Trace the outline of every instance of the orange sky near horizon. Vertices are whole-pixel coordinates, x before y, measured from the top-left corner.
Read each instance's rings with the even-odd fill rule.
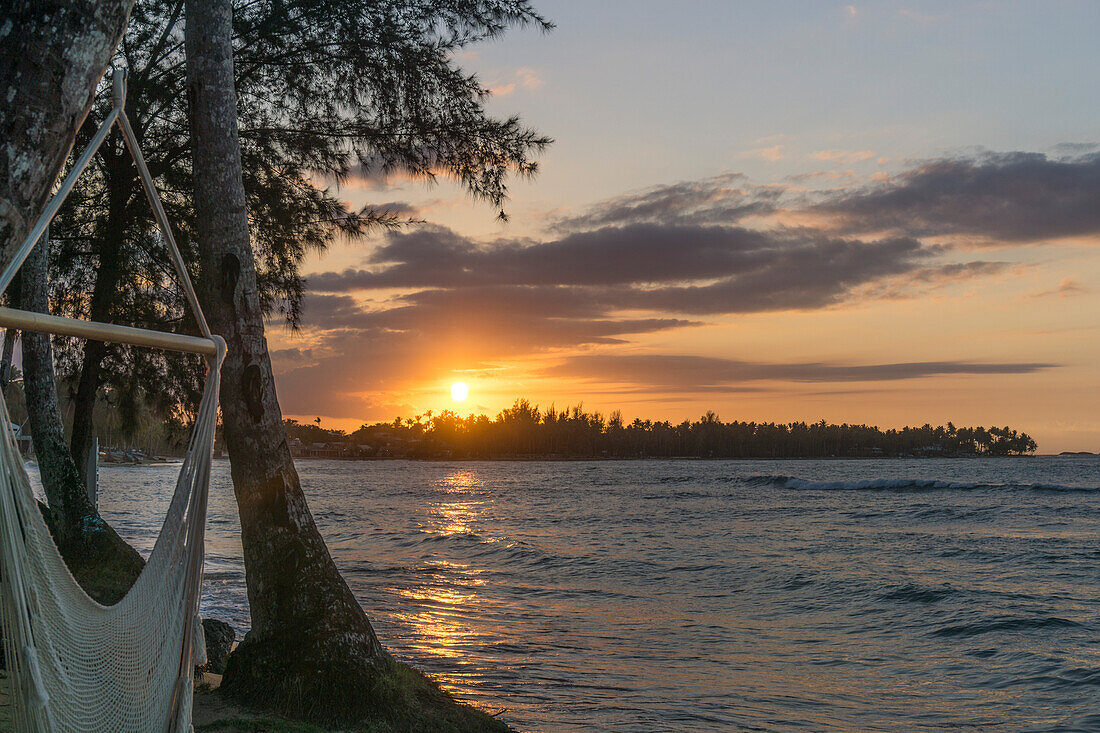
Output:
[[[696,10],[700,26],[662,28],[661,5],[625,21],[640,40],[633,47],[613,36],[611,16],[552,1],[541,7],[560,27],[547,37],[526,35],[470,53],[462,61],[498,91],[493,110],[514,113],[557,139],[535,180],[513,182],[507,225],[446,180],[431,186],[404,178],[353,177],[338,194],[354,205],[393,205],[430,223],[358,245],[337,247],[307,265],[306,320],[298,333],[268,324],[280,398],[286,416],[344,430],[430,411],[495,414],[521,396],[544,407],[583,404],[587,409],[679,423],[713,409],[725,420],[850,422],[890,427],[935,424],[1010,426],[1033,435],[1041,453],[1100,449],[1100,147],[1094,130],[1100,104],[1078,91],[1098,53],[1086,29],[1100,27],[1097,8],[1055,5],[1045,16],[1019,6],[950,3],[918,23],[896,12],[895,4],[816,5],[796,24],[766,4],[750,4],[744,12]],[[931,51],[959,60],[956,67],[904,65]],[[760,35],[741,44],[701,45],[701,34]],[[1037,22],[1056,26],[1063,44],[1054,50],[1042,35],[1027,35]],[[455,403],[449,389],[457,380],[469,384],[469,399]],[[849,76],[806,66],[824,58]],[[762,67],[750,54],[786,50]],[[804,115],[791,106],[799,97],[815,101]],[[751,106],[737,104],[754,84]],[[1011,72],[1026,56],[1029,73]],[[693,47],[710,61],[696,66]],[[623,57],[609,66],[609,48]]]
[[[725,318],[672,333],[633,339],[630,343],[588,348],[581,353],[662,353],[671,350],[721,358],[732,352],[774,362],[800,360],[847,364],[875,364],[899,361],[936,361],[964,356],[977,361],[1051,360],[1059,364],[1042,373],[931,376],[894,381],[798,382],[765,379],[745,384],[754,391],[735,393],[637,393],[630,383],[582,378],[547,377],[539,373],[575,350],[552,350],[495,362],[486,368],[477,368],[477,341],[455,352],[434,354],[408,369],[417,377],[384,390],[362,392],[362,397],[380,405],[359,417],[323,416],[324,426],[351,431],[364,423],[416,415],[427,410],[495,414],[521,396],[544,407],[579,404],[606,414],[618,408],[627,419],[694,420],[711,408],[726,420],[850,422],[890,427],[925,424],[1008,425],[1029,432],[1040,443],[1040,452],[1100,449],[1100,420],[1094,395],[1100,351],[1091,315],[1100,304],[1091,292],[1073,296],[1038,295],[1057,288],[1066,275],[1049,265],[1050,272],[1030,270],[1005,276],[978,289],[958,284],[931,295],[808,312],[792,311]],[[457,380],[469,384],[469,398],[462,403],[452,401],[449,387]],[[1079,278],[1100,281],[1100,267],[1073,270]],[[301,341],[281,334],[272,339],[275,348]],[[1066,301],[1072,297],[1079,305],[1068,312]],[[316,414],[287,415],[306,421]]]

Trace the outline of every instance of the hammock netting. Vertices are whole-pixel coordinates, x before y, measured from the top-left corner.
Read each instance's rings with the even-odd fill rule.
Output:
[[[4,421],[0,451],[0,571],[2,575],[3,632],[16,726],[19,731],[186,731],[190,729],[193,665],[204,662],[203,633],[197,617],[202,576],[204,529],[219,385],[219,358],[213,357],[192,438],[161,532],[142,572],[127,595],[117,605],[104,606],[89,597],[72,577],[44,522],[12,430],[6,406],[0,397],[0,420]]]

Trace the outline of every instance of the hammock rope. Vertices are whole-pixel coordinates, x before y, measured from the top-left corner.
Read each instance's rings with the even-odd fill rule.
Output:
[[[157,192],[125,113],[125,73],[117,69],[113,75],[113,108],[0,277],[0,296],[6,290],[113,125],[118,124],[137,167],[181,286],[198,323],[202,338],[0,308],[0,326],[204,354],[209,366],[204,390],[185,458],[162,528],[147,562],[132,588],[115,606],[103,606],[88,596],[72,577],[43,520],[12,429],[6,403],[0,394],[0,605],[14,721],[19,732],[117,731],[185,733],[190,730],[194,664],[205,663],[204,637],[198,613],[203,570],[205,525],[221,366],[225,353],[225,341],[210,332]]]

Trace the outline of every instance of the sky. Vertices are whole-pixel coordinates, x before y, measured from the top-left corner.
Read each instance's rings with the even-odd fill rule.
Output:
[[[1032,2],[690,2],[535,0],[535,7],[557,25],[551,33],[521,29],[471,49],[457,60],[495,92],[488,108],[498,116],[514,114],[554,139],[534,179],[511,181],[507,224],[452,183],[352,177],[336,193],[354,206],[386,204],[425,223],[353,245],[338,245],[309,261],[303,329],[268,326],[280,400],[286,415],[349,431],[360,424],[444,410],[493,414],[523,396],[543,406],[584,404],[587,409],[676,422],[714,410],[725,420],[850,422],[892,427],[910,424],[1009,425],[1035,436],[1042,453],[1100,449],[1100,96],[1096,92],[1100,53],[1100,4],[1092,0]],[[449,387],[458,380],[470,386],[467,400],[454,402]]]

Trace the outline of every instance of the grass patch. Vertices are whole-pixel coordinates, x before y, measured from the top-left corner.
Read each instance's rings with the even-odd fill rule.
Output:
[[[196,733],[325,733],[323,729],[309,724],[271,718],[226,718],[195,726]]]

